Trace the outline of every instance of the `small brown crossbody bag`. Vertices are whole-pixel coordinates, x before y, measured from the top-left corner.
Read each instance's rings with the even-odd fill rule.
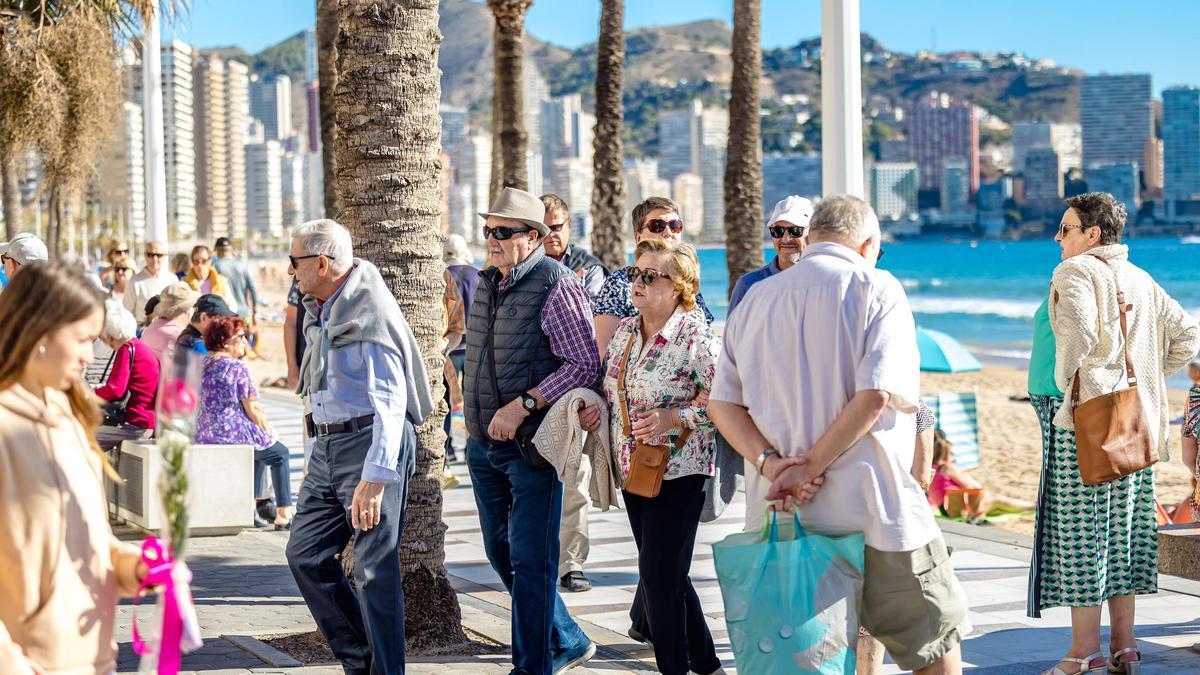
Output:
[[[1139,396],[1137,381],[1132,361],[1129,355],[1127,316],[1133,305],[1126,303],[1115,272],[1102,258],[1095,256],[1107,265],[1113,273],[1123,346],[1127,388],[1101,395],[1079,404],[1080,380],[1078,370],[1073,379],[1071,402],[1076,437],[1077,457],[1081,480],[1086,485],[1097,485],[1137,472],[1158,462],[1159,458]]]
[[[636,441],[635,448],[631,456],[629,472],[624,489],[632,494],[648,498],[658,497],[672,448],[666,445],[654,445]],[[626,347],[619,367],[617,387],[618,403],[621,410],[623,428],[626,436],[633,437],[625,393],[626,387],[626,371],[635,337],[631,335]],[[684,429],[673,445],[677,449],[684,446],[691,434],[691,429]]]

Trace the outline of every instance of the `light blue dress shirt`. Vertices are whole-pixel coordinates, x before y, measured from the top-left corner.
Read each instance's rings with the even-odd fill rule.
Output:
[[[320,317],[322,340],[311,347],[323,350],[326,369],[319,387],[309,397],[314,424],[335,423],[373,414],[372,441],[364,462],[362,480],[377,483],[393,483],[400,479],[398,463],[405,444],[415,444],[415,436],[405,432],[407,398],[404,378],[405,368],[399,353],[375,343],[355,342],[331,350],[326,331],[330,305],[337,299],[340,290],[323,305]]]

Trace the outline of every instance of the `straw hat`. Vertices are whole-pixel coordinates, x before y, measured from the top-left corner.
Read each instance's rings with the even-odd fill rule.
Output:
[[[541,236],[545,236],[549,233],[549,229],[543,222],[545,215],[545,206],[539,198],[528,192],[514,188],[508,187],[503,190],[488,212],[478,214],[485,219],[493,216],[517,220],[537,231]]]
[[[190,310],[201,295],[196,291],[192,290],[188,284],[180,282],[166,287],[159,295],[160,300],[155,309],[154,318],[164,318],[173,317]]]

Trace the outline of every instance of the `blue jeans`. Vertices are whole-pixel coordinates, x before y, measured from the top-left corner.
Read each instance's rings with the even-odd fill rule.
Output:
[[[469,438],[466,455],[481,524],[486,555],[512,597],[512,638],[514,671],[525,675],[550,675],[553,671],[553,656],[585,644],[587,638],[569,614],[557,591],[557,573],[559,553],[559,532],[563,486],[552,467],[534,469],[525,462],[515,444],[510,442],[485,444]]]

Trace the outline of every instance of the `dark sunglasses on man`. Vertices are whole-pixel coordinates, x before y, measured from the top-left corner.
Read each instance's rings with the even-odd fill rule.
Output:
[[[298,262],[302,260],[319,257],[323,255],[329,260],[334,260],[333,256],[322,254],[315,254],[297,257],[293,256],[289,254],[288,257],[290,265],[292,269],[298,269]]]
[[[631,283],[635,281],[640,277],[643,283],[648,286],[653,284],[659,278],[669,278],[668,274],[652,269],[644,269],[634,266],[627,267],[627,275]]]
[[[115,249],[111,252],[115,255],[127,255],[129,252],[129,248],[124,248],[126,249]]]
[[[547,226],[550,231],[556,233],[561,231],[568,223],[564,222],[563,223],[549,224]]]
[[[683,228],[683,224],[681,220],[677,219],[668,220],[658,219],[654,219],[647,222],[644,229],[656,234],[660,234],[664,232],[669,228],[672,233],[678,234],[682,232]]]
[[[776,239],[782,238],[785,234],[789,234],[794,238],[799,238],[803,237],[806,231],[806,228],[801,226],[782,226],[777,225],[769,227],[769,231],[772,237]]]
[[[503,226],[491,227],[484,225],[482,229],[483,237],[485,241],[490,237],[498,241],[503,241],[508,240],[516,234],[531,232],[531,227],[517,228]]]
[[[164,258],[168,255],[165,253],[149,252],[145,252],[144,255],[148,258]]]

